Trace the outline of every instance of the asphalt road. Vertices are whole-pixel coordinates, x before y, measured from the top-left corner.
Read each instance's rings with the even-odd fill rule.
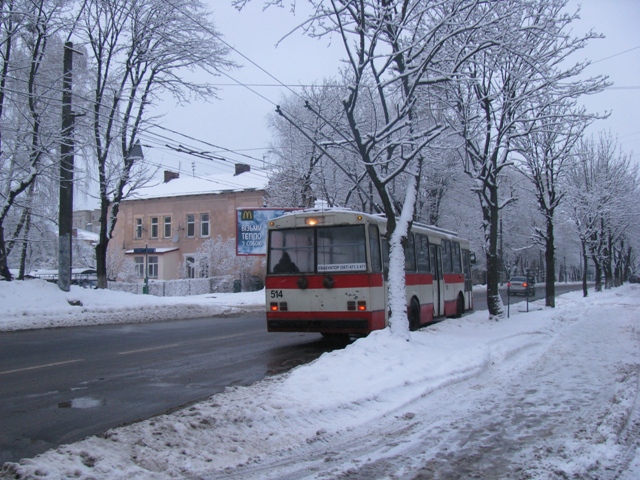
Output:
[[[264,313],[256,312],[240,316],[117,326],[99,326],[0,333],[0,464],[33,456],[61,444],[74,442],[91,435],[103,433],[110,428],[155,416],[208,397],[231,385],[248,385],[268,375],[281,372],[316,358],[325,352],[343,346],[324,342],[318,334],[275,334],[266,332]]]

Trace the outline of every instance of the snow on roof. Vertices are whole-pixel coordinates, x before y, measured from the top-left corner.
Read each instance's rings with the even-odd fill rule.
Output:
[[[99,241],[99,234],[86,230],[78,228],[76,230],[76,238],[83,240],[90,241]]]
[[[156,247],[154,248],[149,248],[147,253],[167,253],[173,251],[178,250],[178,247]],[[145,252],[141,250],[145,250],[143,247],[139,252],[134,249],[126,250],[124,254],[142,253],[146,253]]]
[[[59,270],[57,269],[34,269],[29,272],[28,275],[36,277],[42,277],[53,276],[57,277]],[[83,267],[81,268],[72,268],[71,271],[72,274],[95,274],[96,270],[91,267]]]
[[[182,177],[173,179],[165,183],[158,184],[150,187],[141,188],[131,195],[127,200],[134,200],[170,197],[192,195],[215,194],[227,192],[237,192],[251,190],[262,190],[266,188],[268,181],[267,173],[262,172],[249,171],[238,175],[231,173],[214,175],[203,177]]]

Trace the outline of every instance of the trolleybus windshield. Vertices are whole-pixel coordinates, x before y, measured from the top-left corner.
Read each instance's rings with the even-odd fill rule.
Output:
[[[326,273],[367,271],[365,243],[365,233],[364,224],[355,226],[324,226],[313,228],[305,228],[274,230],[270,232],[269,249],[269,273]]]

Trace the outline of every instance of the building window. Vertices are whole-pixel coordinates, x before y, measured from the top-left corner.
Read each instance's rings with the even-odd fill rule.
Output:
[[[207,213],[203,213],[201,214],[200,215],[200,230],[201,228],[200,236],[203,237],[209,237],[210,233],[210,225],[209,214]]]
[[[187,226],[187,231],[186,235],[189,239],[195,237],[195,215],[193,214],[187,214],[187,218],[186,222]]]
[[[193,257],[186,257],[185,259],[186,271],[186,277],[189,278],[194,278],[196,277],[195,272],[196,274],[195,263],[195,258]]]
[[[164,238],[171,238],[172,234],[171,217],[172,216],[164,216]]]
[[[135,259],[134,260],[136,277],[141,279],[144,278],[144,257],[142,256],[137,256],[133,258]]]
[[[158,256],[149,256],[148,259],[148,277],[151,278],[158,278]]]
[[[158,238],[159,230],[159,218],[157,217],[151,217],[150,221],[151,223],[150,238]]]
[[[136,218],[135,221],[135,225],[134,238],[137,239],[142,239],[143,235],[143,219],[141,218]]]

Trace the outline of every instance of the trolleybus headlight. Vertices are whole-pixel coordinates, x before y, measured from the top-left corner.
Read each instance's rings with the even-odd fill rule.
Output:
[[[308,225],[312,225],[310,226],[316,225],[320,223],[320,219],[316,217],[307,217],[309,218],[305,218],[305,224]]]

